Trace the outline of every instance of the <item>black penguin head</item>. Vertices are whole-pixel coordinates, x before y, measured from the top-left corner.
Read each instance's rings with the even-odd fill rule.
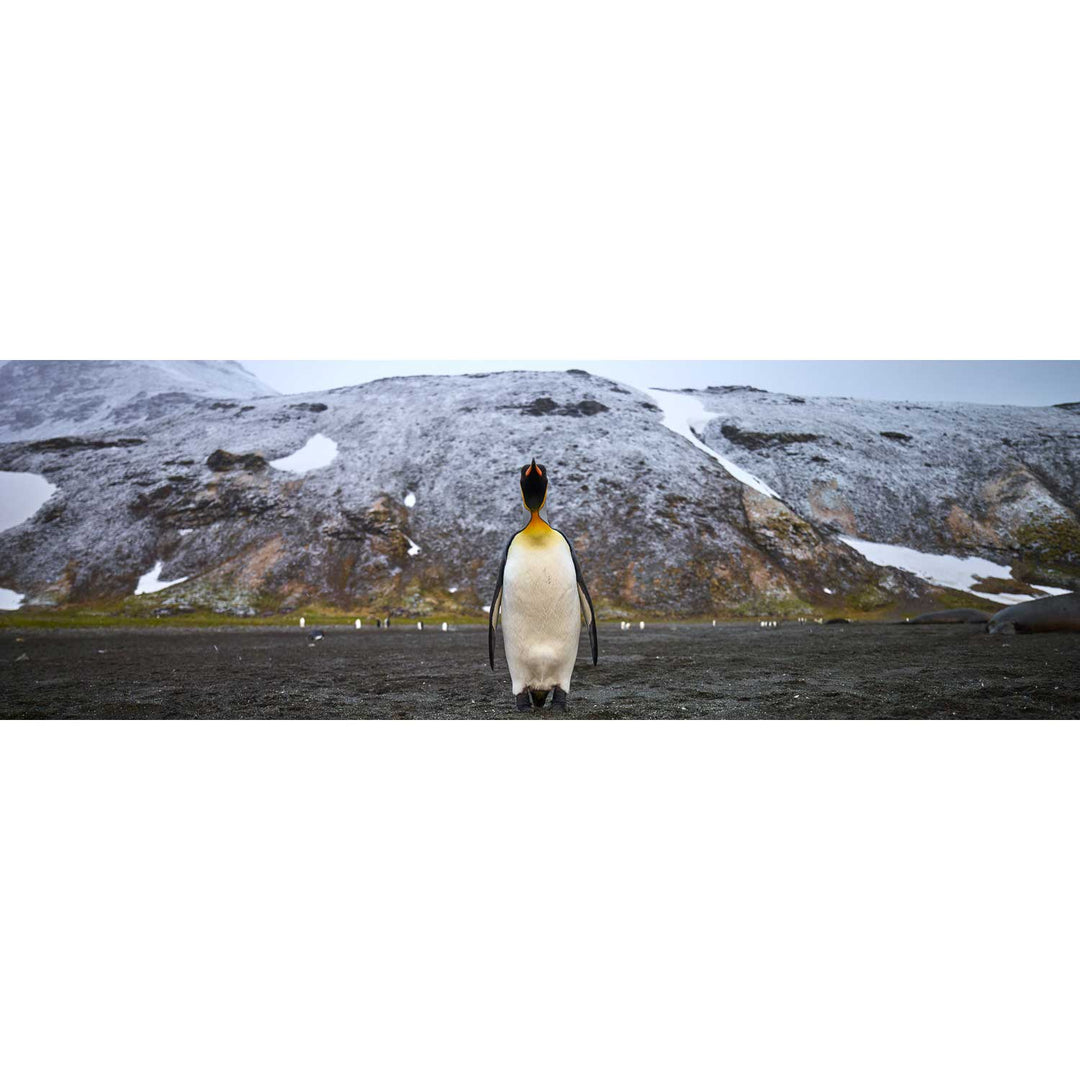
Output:
[[[529,510],[535,512],[541,509],[546,499],[548,481],[546,467],[537,464],[534,458],[530,464],[522,467],[520,480],[522,496],[525,507]]]

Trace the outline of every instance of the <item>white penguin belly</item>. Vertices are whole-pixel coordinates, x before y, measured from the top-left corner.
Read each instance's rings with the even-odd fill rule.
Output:
[[[505,653],[515,696],[525,690],[550,690],[557,686],[568,692],[577,653],[580,634],[580,610],[575,569],[568,545],[558,532],[552,531],[534,539],[520,533],[509,547],[504,571],[501,616]]]

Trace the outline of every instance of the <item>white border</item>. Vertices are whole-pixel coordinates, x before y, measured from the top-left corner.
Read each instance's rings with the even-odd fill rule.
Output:
[[[1080,357],[1075,301],[1080,291],[1080,150],[1071,133],[1080,92],[1076,4],[1039,0],[1016,12],[966,0],[920,0],[898,9],[840,0],[756,4],[555,2],[538,9],[479,0],[393,4],[329,2],[272,6],[241,0],[190,3],[179,13],[118,0],[21,4],[6,21],[0,79],[5,167],[0,178],[0,356],[24,358],[213,358],[506,359],[919,358],[1052,359]]]
[[[739,723],[721,724],[125,724],[7,724],[0,733],[0,931],[1,1064],[6,1077],[433,1077],[635,1077],[1072,1078],[1080,1061],[1075,1037],[1078,873],[1074,857],[1080,725]]]

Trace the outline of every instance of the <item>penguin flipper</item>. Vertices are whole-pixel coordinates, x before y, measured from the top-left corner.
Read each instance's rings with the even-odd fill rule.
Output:
[[[598,647],[595,617],[590,596],[579,571],[578,582],[578,589],[582,612],[589,631],[592,661],[595,666],[598,661]]]
[[[493,597],[489,611],[488,643],[489,647],[489,664],[493,672],[495,667],[495,634],[501,609],[504,574],[508,552],[513,540],[513,536],[504,551],[501,563]]]
[[[489,612],[489,626],[488,630],[489,660],[490,667],[494,672],[495,664],[495,631],[497,626],[502,597],[502,584],[501,575]]]
[[[580,565],[572,545],[567,537],[560,532],[569,547],[575,571],[582,614],[589,631],[592,661],[595,666],[598,661],[598,646],[595,614],[592,601],[586,584],[583,578]]]

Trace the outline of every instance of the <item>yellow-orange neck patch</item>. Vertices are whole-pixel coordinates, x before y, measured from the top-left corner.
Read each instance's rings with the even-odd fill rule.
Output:
[[[551,531],[551,527],[541,518],[538,511],[532,511],[529,524],[526,527],[524,531],[532,535],[537,535]]]

